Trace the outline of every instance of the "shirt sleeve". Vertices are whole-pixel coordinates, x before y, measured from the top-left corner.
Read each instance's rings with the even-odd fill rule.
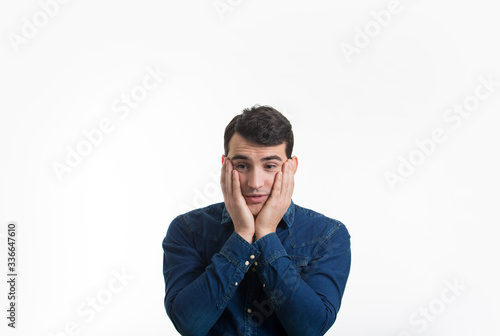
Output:
[[[335,321],[347,280],[350,268],[351,257],[349,233],[343,224],[339,223],[322,243],[314,257],[303,269],[301,273],[295,267],[290,256],[288,255],[276,233],[266,235],[254,243],[262,253],[258,261],[257,273],[276,314],[289,335],[324,335]]]
[[[234,231],[222,247],[220,251],[213,256],[209,265],[203,260],[195,247],[196,237],[182,216],[177,216],[170,225],[163,243],[164,256],[163,261],[163,270],[165,282],[165,308],[176,329],[183,335],[206,335],[221,315],[250,266],[249,259],[258,258],[260,254],[257,248],[245,240]]]

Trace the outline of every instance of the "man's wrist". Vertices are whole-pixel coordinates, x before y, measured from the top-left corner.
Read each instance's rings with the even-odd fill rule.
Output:
[[[274,232],[275,231],[256,231],[255,234],[255,241],[256,241],[265,236]]]
[[[253,233],[235,232],[239,235],[245,240],[251,244],[253,243],[253,239],[254,235]]]

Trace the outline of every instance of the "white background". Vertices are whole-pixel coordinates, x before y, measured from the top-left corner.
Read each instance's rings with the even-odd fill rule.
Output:
[[[44,25],[41,5],[35,0],[24,0],[0,4],[1,39],[0,204],[2,280],[6,274],[6,228],[9,221],[18,221],[18,329],[6,327],[7,289],[5,280],[0,285],[1,335],[174,335],[175,331],[163,308],[162,241],[171,220],[182,211],[223,200],[217,183],[223,149],[223,130],[232,117],[253,104],[271,105],[286,114],[292,122],[296,140],[295,154],[300,158],[293,201],[344,222],[352,235],[352,268],[338,319],[328,336],[499,335],[498,211],[500,162],[498,157],[500,89],[497,85],[458,126],[444,119],[448,110],[473,98],[482,78],[500,82],[499,15],[492,0],[456,1],[403,0],[381,29],[371,12],[387,9],[390,1],[222,1],[233,9],[219,14],[211,1],[68,1]],[[149,66],[169,73],[125,119],[113,111],[112,104],[141,84]],[[67,153],[86,140],[82,132],[91,130],[109,118],[114,130],[104,135],[73,168],[59,179],[53,167],[55,163],[66,164]],[[401,159],[409,160],[412,153],[419,164],[391,189],[385,175],[397,174]],[[415,141],[429,140],[436,127],[445,130],[447,139],[422,156]],[[27,20],[40,26],[18,46],[12,38],[29,32]],[[98,298],[99,310],[89,314],[88,299]],[[346,43],[359,49],[348,58],[341,50]],[[447,290],[446,281],[459,283],[457,294]],[[367,43],[358,31],[372,28]],[[117,272],[130,278],[114,283]]]

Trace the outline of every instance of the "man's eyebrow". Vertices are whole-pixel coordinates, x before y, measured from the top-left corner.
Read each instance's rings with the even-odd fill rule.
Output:
[[[275,160],[282,161],[281,157],[277,155],[273,155],[262,158],[260,161],[262,162],[266,161]],[[231,158],[229,159],[233,160],[237,160],[239,159],[243,160],[250,161],[250,158],[244,155],[235,155]]]
[[[273,155],[271,156],[265,157],[261,159],[261,162],[267,161],[274,160],[282,161],[281,157],[277,155]]]
[[[250,158],[246,156],[242,155],[234,155],[234,156],[229,159],[232,160],[236,160],[240,159],[241,160],[245,160],[250,161]]]

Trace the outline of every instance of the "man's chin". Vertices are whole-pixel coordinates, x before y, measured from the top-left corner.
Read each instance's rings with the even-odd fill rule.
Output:
[[[249,205],[247,204],[250,210],[254,217],[257,217],[258,213],[259,214],[263,207],[263,204],[253,204]]]

